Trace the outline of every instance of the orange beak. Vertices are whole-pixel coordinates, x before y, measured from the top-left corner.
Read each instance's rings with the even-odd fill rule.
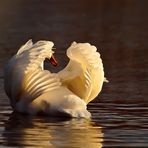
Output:
[[[53,54],[52,55],[50,59],[49,58],[50,63],[54,66],[58,66],[56,65],[58,64]]]

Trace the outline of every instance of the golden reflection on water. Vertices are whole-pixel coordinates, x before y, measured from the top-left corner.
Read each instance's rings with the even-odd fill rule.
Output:
[[[93,148],[100,148],[102,147],[103,137],[102,128],[95,125],[95,123],[87,120],[85,119],[59,119],[44,117],[35,117],[25,116],[18,114],[13,113],[9,119],[5,124],[5,130],[3,134],[4,140],[4,145],[13,145],[21,147],[54,147],[67,147],[71,148],[75,147],[84,148],[82,147]]]

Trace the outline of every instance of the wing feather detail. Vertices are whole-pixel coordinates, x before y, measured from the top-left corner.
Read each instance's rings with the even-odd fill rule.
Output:
[[[53,44],[54,46],[53,42],[47,41],[38,41],[37,43],[33,44],[31,40],[30,40],[18,50],[17,54],[13,57],[13,61],[15,61],[15,67],[22,69],[19,71],[24,71],[26,73],[32,70],[37,69],[42,69],[41,65],[42,63],[45,59],[45,58],[49,58],[53,52],[52,50]]]
[[[85,73],[84,74],[85,79],[86,83],[85,86],[86,88],[90,88],[92,82],[91,78],[91,74],[89,69],[86,69]]]
[[[19,55],[25,51],[26,50],[30,49],[32,47],[33,43],[31,39],[24,44],[26,45],[24,45],[18,50],[17,55]]]
[[[40,70],[39,72],[38,70],[27,74],[25,77],[24,82],[23,89],[25,93],[23,94],[27,94],[28,99],[30,99],[30,101],[34,100],[36,98],[40,95],[46,92],[59,88],[61,85],[61,84],[60,80],[56,74],[50,73],[49,71],[43,70],[45,71]],[[26,97],[25,95],[24,98]],[[33,80],[32,78],[33,76]]]

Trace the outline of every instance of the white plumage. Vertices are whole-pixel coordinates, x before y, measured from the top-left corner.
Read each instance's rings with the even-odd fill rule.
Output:
[[[79,43],[73,42],[71,46],[67,49],[67,55],[70,60],[68,64],[64,69],[57,73],[51,73],[50,71],[44,70],[43,63],[46,58],[50,59],[53,53],[52,49],[54,44],[50,41],[38,41],[37,43],[33,44],[31,40],[30,40],[18,50],[17,54],[13,56],[5,67],[4,73],[5,75],[5,89],[6,93],[10,99],[13,109],[19,112],[31,114],[35,114],[42,113],[49,115],[56,116],[61,116],[66,115],[72,117],[83,117],[88,118],[92,115],[87,111],[86,105],[96,97],[99,93],[101,91],[104,80],[104,74],[102,61],[100,55],[97,51],[96,47],[91,45],[88,43]]]

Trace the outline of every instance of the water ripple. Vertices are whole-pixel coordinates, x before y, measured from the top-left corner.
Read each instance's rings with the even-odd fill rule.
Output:
[[[39,117],[26,116],[14,113],[9,105],[8,101],[4,101],[6,102],[1,106],[0,111],[0,144],[4,147],[10,146],[11,147],[47,147],[49,146],[54,148],[56,147],[67,148],[69,147],[74,148],[78,147],[97,148],[104,146],[105,147],[146,147],[148,139],[148,110],[145,106],[133,104],[123,104],[118,105],[114,103],[106,103],[108,104],[100,103],[90,103],[88,108],[92,115],[92,120],[78,119],[67,119],[55,118],[43,117],[37,116]],[[0,100],[3,102],[3,99]]]

